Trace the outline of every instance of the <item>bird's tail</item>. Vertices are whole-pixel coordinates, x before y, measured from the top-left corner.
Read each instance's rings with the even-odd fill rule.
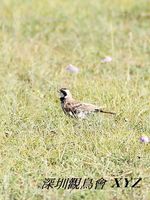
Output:
[[[100,112],[110,114],[116,115],[116,113],[114,112],[109,111],[105,111],[101,109],[99,109]]]

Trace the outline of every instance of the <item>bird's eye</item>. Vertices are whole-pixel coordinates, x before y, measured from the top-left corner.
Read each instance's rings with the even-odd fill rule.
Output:
[[[66,91],[62,91],[63,95],[66,96],[67,96],[67,95]]]
[[[68,95],[67,94],[65,91],[61,91],[60,93],[60,97],[63,98],[64,98]]]

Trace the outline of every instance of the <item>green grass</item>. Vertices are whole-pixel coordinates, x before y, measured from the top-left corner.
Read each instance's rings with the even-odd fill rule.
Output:
[[[149,144],[141,144],[138,139],[143,135],[150,136],[150,105],[149,101],[150,91],[150,0],[144,0],[116,0],[112,1],[106,0],[61,1],[39,0],[1,0],[0,7],[0,155],[0,199],[13,200],[27,199],[34,200],[77,199],[127,200],[136,199],[147,200],[149,195],[149,186],[150,158],[149,154],[150,148]],[[142,177],[141,187],[136,189],[126,188],[108,188],[101,190],[51,190],[41,189],[44,179],[50,177],[77,177],[98,179],[104,177],[109,181],[116,177]],[[116,117],[99,114],[91,117],[84,121],[79,121],[77,125],[75,120],[71,119],[64,115],[60,106],[57,91],[61,87],[68,87],[76,98],[82,101],[98,104],[117,112]],[[70,63],[79,67],[80,73],[76,75],[67,73],[64,68]],[[111,63],[101,64],[100,59],[108,55],[114,59]]]

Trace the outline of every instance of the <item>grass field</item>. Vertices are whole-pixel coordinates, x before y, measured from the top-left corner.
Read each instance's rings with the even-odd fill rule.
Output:
[[[150,186],[150,146],[139,141],[140,136],[146,135],[150,137],[150,30],[150,0],[144,0],[92,0],[73,1],[65,0],[57,0],[53,1],[47,0],[1,0],[0,5],[0,200],[11,200],[77,200],[81,199],[90,200],[129,200],[133,199],[140,200],[148,200],[150,194],[149,190]],[[69,87],[76,99],[96,104],[117,112],[117,117],[102,114],[98,114],[78,123],[64,115],[61,109],[57,91],[61,87]],[[56,189],[42,189],[44,178],[57,178],[79,177],[83,179],[88,178],[95,180],[102,178],[106,179],[110,184],[99,190],[89,189],[72,190]],[[121,188],[111,187],[115,177],[120,178],[142,178],[138,188],[125,188],[123,184]],[[70,74],[64,69],[70,63],[80,68],[80,74]],[[112,56],[112,62],[102,64],[100,60],[106,56]]]

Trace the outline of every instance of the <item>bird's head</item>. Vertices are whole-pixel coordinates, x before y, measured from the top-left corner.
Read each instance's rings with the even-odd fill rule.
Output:
[[[59,91],[60,96],[60,100],[68,99],[72,99],[72,95],[70,91],[66,88],[61,88]]]

